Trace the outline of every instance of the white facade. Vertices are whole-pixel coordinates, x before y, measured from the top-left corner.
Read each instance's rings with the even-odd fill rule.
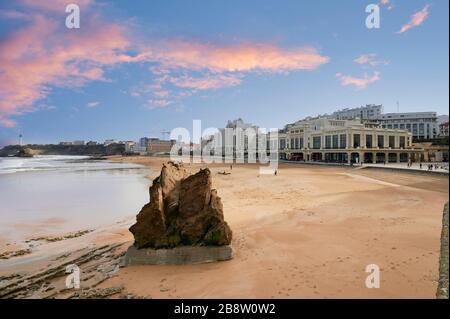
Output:
[[[369,119],[376,119],[383,114],[383,105],[368,104],[368,105],[356,108],[347,109],[348,108],[337,111],[332,114],[331,117],[332,118],[340,120],[349,120],[358,118]]]
[[[378,119],[383,128],[392,129],[402,129],[411,132],[414,139],[428,139],[435,138],[438,134],[439,130],[437,122],[437,116],[436,112],[411,112],[407,113],[388,113],[381,115]]]
[[[363,123],[359,120],[323,119],[300,121],[287,126],[285,130],[279,133],[279,151],[281,159],[311,161],[319,161],[349,163],[368,162],[372,163],[381,162],[393,162],[408,161],[414,152],[412,148],[412,134],[405,130],[380,128],[377,123],[369,122]]]
[[[241,133],[245,133],[245,130],[250,129],[254,131],[257,135],[259,128],[251,123],[246,123],[240,118],[232,121],[229,120],[225,128],[219,130],[220,133],[214,135],[214,145],[222,145],[222,154],[234,154],[237,149],[244,152],[248,151],[248,144],[249,146],[248,136],[245,134],[239,134]],[[255,134],[255,141],[254,141],[256,148],[258,140]],[[217,144],[219,139],[221,144]]]
[[[113,139],[107,139],[106,141],[105,139],[104,146],[109,146],[107,145],[118,143],[118,141]]]

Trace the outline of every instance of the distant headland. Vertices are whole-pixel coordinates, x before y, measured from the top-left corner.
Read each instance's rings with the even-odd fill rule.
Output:
[[[125,145],[113,143],[108,145],[96,144],[98,145],[74,145],[48,144],[42,145],[38,144],[24,145],[11,145],[3,147],[0,151],[0,157],[9,157],[13,156],[26,157],[31,157],[35,155],[70,155],[93,156],[99,156],[121,155],[125,154]]]

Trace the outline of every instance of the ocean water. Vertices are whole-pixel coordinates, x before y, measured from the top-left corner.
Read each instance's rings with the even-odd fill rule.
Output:
[[[90,160],[86,157],[74,156],[39,156],[32,158],[0,158],[0,241],[9,240],[23,240],[34,236],[58,234],[111,224],[128,218],[132,218],[149,199],[148,190],[150,181],[144,177],[149,173],[149,169],[138,165],[105,161],[98,161]]]

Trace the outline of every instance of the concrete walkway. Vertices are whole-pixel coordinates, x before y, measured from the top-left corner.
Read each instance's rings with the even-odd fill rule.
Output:
[[[353,168],[366,168],[371,167],[383,169],[400,170],[405,170],[414,172],[431,173],[429,172],[440,174],[449,174],[449,163],[422,163],[422,169],[419,163],[413,163],[411,167],[407,167],[407,163],[396,163],[378,164],[374,164],[364,163],[363,165],[357,164],[353,164]],[[279,160],[280,163],[292,164],[302,165],[300,164],[313,165],[336,166],[350,166],[349,164],[341,163],[313,162],[303,161],[299,161]],[[433,170],[431,171],[428,170],[428,164],[433,164]],[[435,169],[435,164],[439,165],[439,168]]]
[[[407,167],[407,163],[388,163],[386,164],[363,164],[364,167],[371,167],[382,168],[391,169],[408,170],[422,172],[429,172],[428,167],[429,164],[433,164],[433,168],[431,172],[445,173],[449,174],[449,164],[447,163],[422,163],[422,168],[420,168],[420,164],[418,163],[413,163],[411,167]],[[435,165],[439,165],[437,169],[435,169]]]

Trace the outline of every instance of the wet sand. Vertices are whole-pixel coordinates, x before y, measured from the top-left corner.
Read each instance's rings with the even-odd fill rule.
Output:
[[[380,172],[352,168],[281,164],[277,176],[258,176],[259,167],[255,165],[232,165],[212,164],[213,184],[222,200],[226,219],[233,231],[234,260],[209,264],[174,266],[131,266],[104,273],[101,279],[89,283],[99,288],[120,287],[121,291],[134,296],[157,298],[434,298],[437,286],[442,209],[448,198],[448,177],[411,175],[406,173]],[[41,266],[55,263],[48,258],[51,251],[53,258],[84,245],[85,249],[108,245],[120,244],[108,262],[115,261],[132,242],[132,236],[126,228],[134,222],[133,218],[113,226],[106,227],[76,238],[39,245],[30,255],[16,257],[6,260],[16,265],[15,273],[36,268],[35,262],[25,262],[36,255],[47,256]],[[378,290],[365,288],[365,266],[374,263],[381,267],[381,286]],[[149,178],[155,177],[165,159],[144,157],[113,158],[140,164],[153,168]],[[59,282],[53,294],[34,293],[34,297],[43,296],[66,297],[68,292],[58,293]],[[0,261],[0,277],[12,271]],[[206,165],[190,164],[189,168],[194,172]],[[224,170],[232,173],[226,176],[217,173]],[[17,261],[24,261],[17,267]]]

